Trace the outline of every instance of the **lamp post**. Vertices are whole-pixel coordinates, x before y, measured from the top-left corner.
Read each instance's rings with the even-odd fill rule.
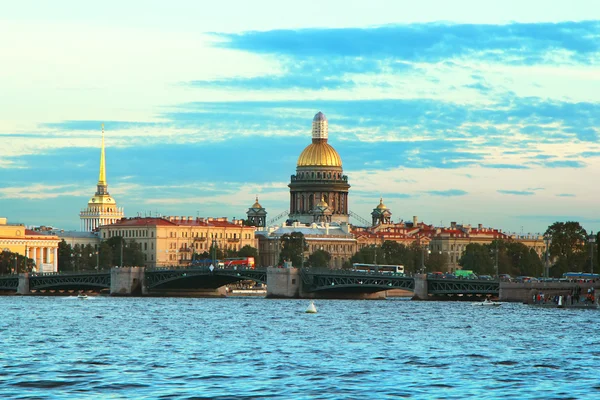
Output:
[[[595,237],[593,233],[593,231],[592,230],[588,238],[590,245],[590,273],[592,274],[594,273],[593,262],[593,250],[595,241]]]
[[[216,239],[213,238],[212,243],[212,261],[213,267],[216,263]]]
[[[10,252],[10,249],[6,248],[5,248],[1,251],[6,252],[8,252],[6,253]],[[7,264],[7,273],[10,273],[10,269]]]
[[[421,273],[425,273],[425,252],[427,251],[428,255],[429,254],[432,252],[425,246],[423,246],[422,249],[422,257]]]
[[[498,242],[496,239],[495,244],[495,272],[497,278],[499,274],[498,273]]]
[[[545,234],[543,239],[545,244],[545,262],[544,277],[547,278],[549,277],[549,247],[551,244],[552,240],[552,236],[549,234]]]

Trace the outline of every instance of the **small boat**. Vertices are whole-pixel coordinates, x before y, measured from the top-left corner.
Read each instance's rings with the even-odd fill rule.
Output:
[[[501,303],[493,301],[491,301],[488,299],[484,300],[486,301],[480,302],[472,303],[472,305],[477,306],[492,306],[492,307],[501,305]]]
[[[306,313],[317,313],[317,311],[316,306],[315,306],[313,301],[311,301],[308,307],[305,312]]]
[[[83,293],[79,293],[77,297],[79,299],[88,299],[88,296],[87,295]]]

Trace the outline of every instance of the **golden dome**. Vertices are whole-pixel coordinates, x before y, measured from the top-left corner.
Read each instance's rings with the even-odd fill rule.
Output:
[[[377,207],[377,209],[382,209],[380,210],[387,209],[387,208],[383,203],[383,201],[381,197],[380,199],[380,203]]]
[[[340,167],[342,167],[342,162],[340,157],[336,150],[332,146],[325,142],[318,143],[312,143],[305,148],[298,159],[297,165],[298,167],[311,166]]]
[[[255,202],[252,206],[251,209],[261,209],[262,207],[258,201],[258,197],[256,197],[256,201]]]

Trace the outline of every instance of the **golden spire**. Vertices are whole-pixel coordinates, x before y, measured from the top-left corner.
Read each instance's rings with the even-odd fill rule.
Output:
[[[106,181],[105,160],[105,154],[104,133],[104,124],[102,124],[102,139],[101,150],[100,167],[98,185],[106,185]]]

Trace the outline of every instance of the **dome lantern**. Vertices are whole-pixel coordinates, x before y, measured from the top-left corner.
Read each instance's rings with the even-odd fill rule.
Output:
[[[313,143],[316,140],[323,140],[327,141],[328,137],[328,123],[327,119],[323,113],[319,111],[313,118],[312,127],[312,133]]]

